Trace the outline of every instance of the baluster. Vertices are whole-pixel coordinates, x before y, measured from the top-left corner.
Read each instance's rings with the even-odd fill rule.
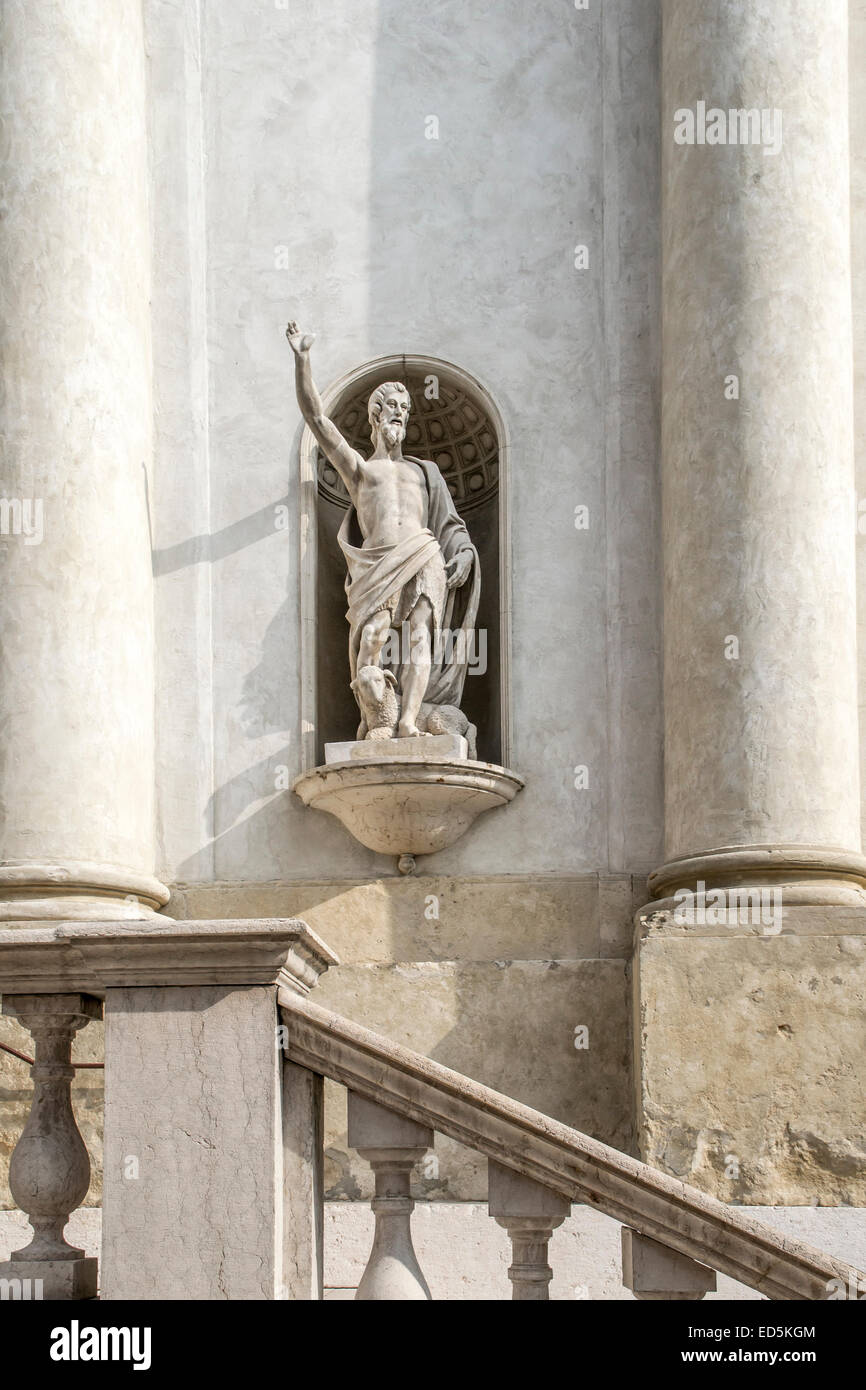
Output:
[[[512,1262],[508,1271],[514,1301],[548,1301],[552,1271],[547,1261],[549,1241],[553,1232],[570,1213],[571,1205],[569,1199],[523,1175],[492,1160],[488,1160],[488,1212],[507,1231],[512,1243]]]
[[[623,1226],[622,1234],[623,1285],[632,1291],[635,1299],[650,1301],[699,1301],[709,1292],[716,1290],[716,1275],[714,1271],[655,1240]]]
[[[11,1157],[9,1183],[13,1198],[28,1217],[34,1233],[29,1245],[12,1253],[11,1260],[0,1267],[2,1277],[41,1280],[42,1298],[78,1300],[97,1296],[97,1261],[67,1242],[62,1233],[70,1215],[86,1197],[90,1179],[90,1160],[72,1110],[70,1089],[74,1071],[70,1061],[73,1035],[103,1013],[101,1000],[78,994],[4,995],[2,1013],[15,1016],[34,1038],[33,1095],[29,1117]]]
[[[410,1195],[410,1177],[413,1166],[433,1144],[432,1130],[349,1091],[348,1096],[348,1142],[371,1164],[375,1177],[375,1195],[371,1204],[375,1219],[375,1234],[370,1257],[355,1297],[362,1301],[393,1300],[430,1300],[431,1294],[417,1261],[412,1242],[410,1221],[414,1203]]]

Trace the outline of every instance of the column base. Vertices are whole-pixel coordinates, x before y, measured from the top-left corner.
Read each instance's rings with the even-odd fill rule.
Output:
[[[862,854],[833,847],[786,844],[767,844],[724,847],[672,859],[650,874],[648,888],[658,910],[674,909],[677,893],[699,893],[702,885],[708,891],[720,889],[733,894],[744,888],[780,889],[783,903],[791,905],[845,905],[866,907],[866,858]]]
[[[153,919],[169,899],[169,891],[158,879],[121,866],[100,864],[87,861],[23,862],[0,865],[0,922],[77,921],[137,921]]]
[[[730,1203],[759,1206],[866,1205],[866,1079],[862,1065],[862,1013],[856,1002],[866,995],[866,908],[786,904],[780,926],[743,923],[736,913],[715,912],[707,922],[677,923],[675,914],[654,903],[638,912],[633,974],[635,1069],[640,1150],[644,1162]]]
[[[74,1301],[96,1298],[98,1286],[98,1260],[94,1257],[81,1257],[68,1260],[36,1261],[16,1259],[13,1251],[12,1259],[0,1264],[0,1288],[8,1290],[5,1296],[11,1300],[32,1301]]]

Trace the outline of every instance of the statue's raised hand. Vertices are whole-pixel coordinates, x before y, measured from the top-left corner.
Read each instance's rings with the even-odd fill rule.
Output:
[[[292,321],[287,326],[286,337],[294,353],[298,356],[309,353],[314,341],[314,335],[303,333],[296,322]]]

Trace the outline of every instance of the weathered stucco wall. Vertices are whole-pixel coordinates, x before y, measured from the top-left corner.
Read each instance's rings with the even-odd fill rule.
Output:
[[[154,67],[155,347],[159,421],[155,530],[158,576],[162,871],[174,882],[376,877],[394,866],[357,845],[340,826],[274,787],[279,767],[299,771],[301,726],[299,418],[283,326],[291,315],[319,333],[313,364],[322,387],[369,358],[411,350],[452,360],[477,376],[499,402],[510,434],[514,765],[528,786],[508,812],[492,814],[434,867],[447,874],[631,871],[652,866],[661,845],[656,492],[657,188],[657,6],[623,2],[580,12],[558,2],[431,7],[419,0],[343,0],[282,8],[241,0],[204,9],[200,29],[180,23],[177,3],[148,6]],[[276,530],[275,507],[288,502],[290,528]],[[578,505],[589,507],[589,530],[574,528]],[[589,269],[575,269],[576,245],[588,247]],[[574,788],[578,764],[590,771],[587,790]]]

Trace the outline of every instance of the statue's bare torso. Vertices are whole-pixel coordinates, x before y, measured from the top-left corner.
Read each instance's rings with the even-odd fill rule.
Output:
[[[365,461],[357,454],[358,464],[353,486],[349,488],[350,497],[355,506],[365,549],[396,545],[407,537],[415,536],[428,525],[428,496],[425,476],[418,464],[404,458],[373,458]]]

